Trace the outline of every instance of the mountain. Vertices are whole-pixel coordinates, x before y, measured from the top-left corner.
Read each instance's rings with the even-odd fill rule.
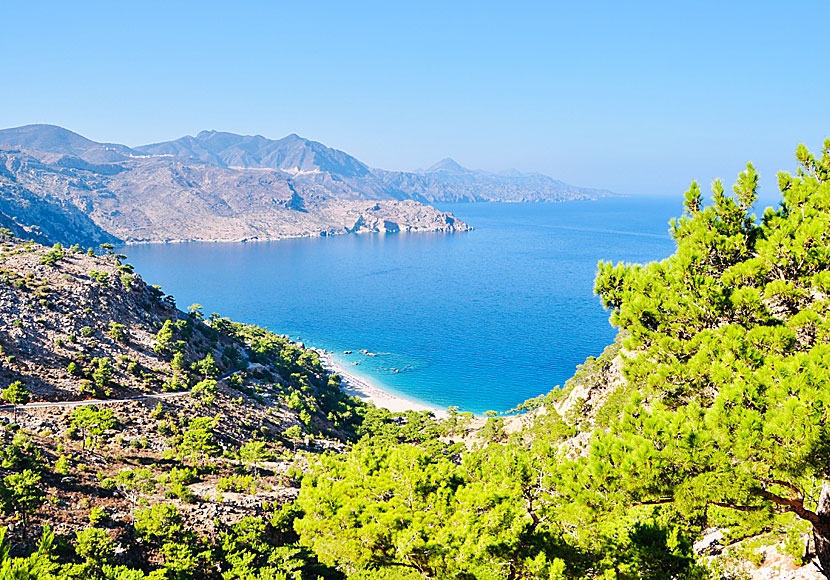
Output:
[[[183,522],[189,542],[218,536],[244,520],[267,523],[267,511],[297,496],[296,484],[288,472],[301,451],[344,450],[365,407],[339,390],[340,379],[323,368],[316,352],[258,327],[232,323],[227,318],[202,322],[200,314],[179,311],[171,297],[146,283],[113,253],[92,256],[69,249],[52,249],[0,233],[2,269],[0,280],[0,393],[0,455],[4,461],[0,481],[0,577],[28,579],[97,578],[147,580],[167,577],[158,551],[144,548],[132,525],[141,519],[140,507],[161,505]],[[116,572],[85,577],[90,570],[68,561],[35,569],[11,565],[8,558],[27,555],[28,540],[39,536],[44,525],[51,527],[62,543],[93,535],[101,561],[119,560]],[[183,578],[221,579],[218,571],[244,568],[221,556],[219,565],[195,564]],[[239,481],[241,462],[220,457],[224,451],[253,452],[255,466]],[[8,483],[23,476],[29,479],[9,494]],[[16,502],[22,489],[30,495],[24,509]],[[112,535],[125,546],[116,557]],[[162,569],[150,576],[140,572],[149,567]],[[223,467],[203,471],[205,464]],[[135,571],[125,575],[125,565]]]
[[[172,141],[137,147],[138,151],[153,155],[172,155],[230,168],[263,168],[278,169],[292,174],[305,173],[331,173],[351,178],[368,176],[371,172],[368,167],[355,158],[343,152],[293,134],[278,140],[272,140],[259,136],[244,136],[226,132],[202,131],[195,137],[188,136]]]
[[[33,237],[44,243],[74,243],[129,242],[270,240],[297,237],[372,232],[465,231],[468,226],[450,214],[412,200],[398,199],[382,190],[366,166],[344,153],[293,135],[279,141],[212,132],[141,150],[115,144],[97,143],[63,128],[46,125],[35,125],[0,131],[0,224],[18,235]]]
[[[132,148],[114,143],[99,143],[64,128],[51,125],[30,125],[0,131],[0,223],[19,235],[32,235],[42,242],[95,243],[118,240],[126,242],[271,240],[290,237],[332,235],[363,232],[464,231],[468,226],[450,214],[434,209],[427,203],[461,201],[559,201],[612,195],[607,191],[575,187],[541,174],[495,173],[467,169],[448,157],[424,171],[403,172],[374,169],[347,153],[293,134],[278,140],[216,131],[203,131],[194,136]]]
[[[454,160],[450,158],[444,158],[427,169],[424,173],[473,173],[472,171],[463,167]]]
[[[451,158],[445,158],[425,170],[412,172],[390,171],[372,168],[346,153],[293,134],[278,140],[271,140],[261,136],[244,136],[225,132],[203,131],[194,137],[188,136],[176,140],[137,147],[136,151],[151,155],[167,155],[180,159],[236,169],[277,169],[290,174],[298,180],[325,188],[337,187],[369,199],[411,199],[422,202],[493,201],[511,202],[526,201],[563,201],[571,199],[592,199],[614,194],[610,191],[573,186],[541,174],[523,174],[515,171],[496,173],[467,169]]]
[[[81,158],[85,161],[95,163],[102,163],[118,161],[141,154],[124,145],[109,143],[98,143],[71,131],[58,126],[45,124],[36,124],[0,130],[0,144]]]
[[[427,169],[413,172],[395,172],[375,170],[374,175],[380,180],[382,189],[392,192],[397,192],[397,196],[420,200],[426,202],[478,202],[482,201],[511,202],[563,201],[578,199],[592,199],[613,195],[611,191],[574,186],[539,173],[526,174],[513,170],[496,173],[465,168],[450,158],[445,158]]]

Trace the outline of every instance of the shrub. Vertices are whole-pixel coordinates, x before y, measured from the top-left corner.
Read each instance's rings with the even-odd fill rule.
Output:
[[[127,328],[125,325],[114,322],[110,322],[109,330],[108,332],[109,336],[118,342],[127,343],[129,339]]]
[[[57,262],[65,258],[65,253],[63,248],[60,243],[56,243],[53,247],[53,249],[48,252],[40,258],[40,263],[46,265],[53,266],[57,264]]]
[[[255,494],[257,487],[257,480],[251,475],[232,475],[232,476],[220,478],[216,488],[219,491],[225,492],[248,493]]]
[[[153,542],[160,542],[169,541],[175,538],[182,530],[181,517],[176,507],[171,504],[156,504],[145,510],[137,510],[135,513],[135,522],[134,526],[138,535],[147,540]]]
[[[69,466],[68,461],[65,455],[61,455],[55,462],[54,470],[57,474],[64,475],[68,475],[69,471]]]
[[[294,425],[285,430],[283,434],[286,438],[293,439],[298,439],[302,438],[303,434],[301,429],[298,425]]]
[[[106,287],[109,285],[109,273],[105,272],[95,271],[97,270],[90,270],[90,277],[94,279],[99,285]]]
[[[108,521],[109,519],[109,515],[103,508],[97,507],[93,507],[90,511],[89,518],[91,525],[97,526]]]

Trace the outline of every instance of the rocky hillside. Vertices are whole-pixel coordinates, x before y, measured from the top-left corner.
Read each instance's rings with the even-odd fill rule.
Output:
[[[204,131],[194,137],[188,136],[173,141],[138,147],[138,151],[153,155],[169,155],[180,159],[195,160],[214,165],[242,169],[278,169],[291,174],[297,182],[326,186],[326,176],[337,176],[337,180],[354,190],[375,198],[411,199],[428,202],[529,201],[561,201],[573,199],[592,199],[613,194],[609,191],[573,186],[541,174],[523,174],[517,171],[498,173],[471,170],[463,167],[451,159],[444,159],[425,170],[413,172],[389,171],[371,168],[357,159],[343,152],[293,134],[277,141],[258,136],[244,136],[226,132]]]
[[[147,285],[117,254],[90,255],[77,249],[50,248],[12,238],[7,230],[0,230],[0,383],[6,403],[31,401],[26,406],[0,406],[0,431],[4,440],[0,471],[0,496],[9,477],[32,472],[40,479],[27,487],[39,498],[26,505],[0,502],[0,528],[7,524],[15,533],[17,550],[25,551],[26,531],[47,523],[55,533],[68,537],[97,521],[127,552],[121,561],[141,560],[132,532],[137,507],[171,501],[184,528],[212,534],[293,498],[298,491],[292,475],[296,449],[340,448],[352,436],[358,403],[339,391],[339,378],[322,368],[316,353],[260,328],[238,324],[214,315],[206,322],[197,306],[184,313],[157,287]],[[19,401],[8,395],[19,386],[28,395]]]
[[[284,238],[370,232],[429,231],[452,232],[468,230],[468,226],[449,214],[415,202],[389,199],[368,200],[353,189],[333,180],[322,183],[295,183],[289,175],[276,170],[235,170],[199,163],[189,163],[166,157],[128,158],[115,163],[92,164],[82,158],[33,150],[0,150],[0,224],[18,233],[36,231],[43,242],[88,243],[117,240],[129,242],[274,240]]]
[[[373,171],[385,188],[411,198],[432,202],[554,202],[580,199],[585,200],[614,195],[611,191],[574,186],[539,173],[525,174],[514,170],[502,173],[469,170],[448,157],[425,170],[414,172],[394,172],[378,170]]]
[[[0,225],[47,243],[154,242],[194,240],[213,241],[270,240],[294,237],[370,232],[466,231],[468,226],[450,214],[436,210],[425,203],[456,201],[555,201],[597,198],[611,192],[575,187],[539,174],[526,175],[515,172],[500,174],[468,170],[447,159],[425,171],[410,173],[373,169],[346,153],[292,134],[280,140],[210,131],[172,141],[132,148],[114,143],[99,143],[62,128],[49,125],[34,125],[0,130]]]

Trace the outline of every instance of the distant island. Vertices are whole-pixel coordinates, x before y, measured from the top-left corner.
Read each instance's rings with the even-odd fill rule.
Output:
[[[140,243],[186,241],[248,241],[372,232],[458,232],[470,229],[466,223],[427,204],[439,202],[520,201],[558,201],[596,198],[613,194],[609,191],[576,187],[541,174],[495,173],[467,169],[448,158],[423,171],[403,172],[374,169],[346,153],[293,134],[278,140],[213,131],[204,131],[172,141],[131,148],[122,144],[97,142],[55,125],[29,125],[0,131],[0,225],[19,235],[47,243]]]

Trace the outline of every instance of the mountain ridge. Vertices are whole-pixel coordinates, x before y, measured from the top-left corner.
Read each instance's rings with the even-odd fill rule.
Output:
[[[372,177],[378,178],[388,195],[395,198],[424,199],[435,201],[479,200],[498,201],[561,201],[571,195],[577,198],[614,195],[610,190],[572,185],[539,172],[526,173],[513,169],[497,172],[471,169],[463,166],[451,157],[446,157],[427,168],[410,171],[397,171],[373,168],[348,153],[293,133],[276,140],[259,135],[244,135],[225,131],[203,130],[194,136],[188,135],[172,140],[131,147],[113,143],[99,143],[56,125],[36,124],[0,130],[0,144],[8,145],[79,157],[89,162],[102,162],[102,151],[110,151],[108,162],[118,161],[126,157],[169,156],[235,169],[276,169],[295,175],[329,173],[348,178],[364,178],[369,191],[373,191]],[[531,188],[536,187],[542,190],[531,195],[526,192],[519,200],[514,193],[471,195],[444,195],[435,192],[424,196],[406,185],[407,177],[414,175],[433,175],[432,187],[446,189],[450,184],[435,184],[436,174],[473,176],[478,180],[496,180],[504,189]],[[551,190],[559,187],[558,195]]]
[[[465,168],[448,157],[422,172],[388,171],[371,167],[345,152],[292,133],[278,140],[211,130],[169,141],[135,147],[112,143],[99,143],[60,126],[40,124],[0,130],[0,223],[19,235],[32,235],[44,243],[66,243],[277,240],[286,238],[372,232],[466,231],[469,226],[451,214],[434,209],[428,203],[494,201],[562,201],[572,199],[594,199],[612,192],[575,187],[541,174],[498,174]],[[35,236],[31,231],[46,224],[48,231]],[[37,215],[52,216],[44,223]]]

